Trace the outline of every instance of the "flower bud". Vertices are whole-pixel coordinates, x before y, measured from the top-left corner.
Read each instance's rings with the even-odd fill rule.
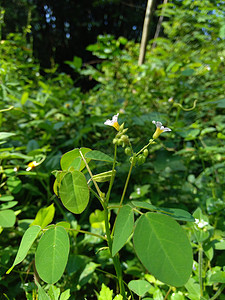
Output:
[[[143,151],[143,155],[146,157],[147,157],[149,152],[148,149],[146,149]]]
[[[126,147],[128,148],[125,148],[125,154],[129,156],[130,156],[132,152],[130,147]]]
[[[147,158],[143,155],[139,155],[137,159],[138,161],[138,165],[140,165],[144,163],[146,159]]]
[[[123,132],[124,127],[124,123],[122,123],[119,128],[120,133],[122,130]]]
[[[134,167],[137,161],[137,158],[138,157],[134,156],[130,158],[130,163],[133,163]]]

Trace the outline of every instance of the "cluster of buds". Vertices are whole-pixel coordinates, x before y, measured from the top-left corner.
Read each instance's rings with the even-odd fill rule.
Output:
[[[128,146],[130,143],[128,135],[124,134],[127,132],[128,128],[124,128],[124,123],[120,126],[119,131],[116,136],[113,140],[113,144],[116,144],[121,146],[124,147]]]
[[[127,155],[131,155],[132,151],[130,147],[127,146],[130,146],[130,141],[128,135],[124,134],[127,132],[128,128],[124,128],[124,123],[121,125],[119,125],[118,120],[119,113],[118,113],[112,117],[112,120],[109,120],[109,119],[104,122],[105,125],[108,125],[114,127],[118,132],[114,139],[113,140],[113,144],[121,145],[122,147],[126,147],[125,152]]]

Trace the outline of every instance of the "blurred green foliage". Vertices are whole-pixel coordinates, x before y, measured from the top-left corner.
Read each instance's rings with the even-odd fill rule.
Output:
[[[156,48],[152,48],[153,40],[148,44],[145,64],[137,66],[139,45],[122,37],[116,39],[111,35],[100,35],[96,44],[88,46],[88,50],[103,61],[95,66],[85,65],[77,58],[67,64],[80,76],[96,82],[95,88],[84,94],[79,87],[74,87],[74,82],[66,73],[57,73],[57,68],[45,70],[49,76],[42,77],[38,62],[33,58],[32,45],[27,43],[24,33],[9,34],[5,40],[1,40],[0,57],[0,157],[1,161],[0,172],[1,176],[0,189],[0,213],[6,214],[9,224],[1,223],[0,266],[0,286],[2,294],[6,294],[9,299],[30,299],[36,294],[32,267],[34,249],[31,249],[25,261],[9,275],[4,274],[12,264],[22,235],[35,218],[39,210],[49,205],[54,201],[56,205],[55,221],[65,220],[71,223],[71,228],[83,228],[101,234],[104,230],[104,226],[93,227],[93,217],[89,220],[88,208],[79,218],[66,212],[53,194],[51,170],[59,168],[59,161],[63,153],[77,147],[91,147],[112,154],[112,140],[115,135],[102,124],[106,119],[119,112],[121,124],[123,120],[129,129],[129,135],[139,150],[151,136],[155,130],[152,120],[158,120],[173,130],[170,134],[160,136],[160,141],[152,146],[145,164],[135,168],[126,198],[127,203],[132,198],[144,201],[149,199],[153,205],[175,208],[182,208],[192,213],[201,222],[197,224],[188,223],[184,226],[193,245],[195,264],[193,268],[193,275],[186,286],[178,289],[172,288],[170,299],[200,299],[201,292],[207,300],[213,296],[224,282],[224,251],[225,224],[224,220],[225,196],[225,161],[224,157],[225,123],[225,98],[224,94],[225,82],[224,17],[223,2],[218,0],[214,1],[187,0],[169,3],[164,13],[166,17],[163,23],[164,35],[156,40]],[[74,233],[70,235],[72,250],[64,277],[57,285],[62,292],[70,289],[71,297],[94,298],[95,290],[102,295],[100,288],[102,284],[111,287],[113,267],[107,249],[101,249],[102,243],[98,238]],[[163,299],[167,293],[168,287],[155,280],[150,274],[146,274],[144,269],[134,256],[132,245],[128,242],[122,252],[123,268],[128,280],[144,278],[152,284],[148,294],[154,299]],[[113,194],[114,203],[118,203],[118,193],[125,180],[124,175],[129,162],[121,149],[119,165],[122,172],[115,179]],[[199,277],[199,253],[203,255],[202,282]],[[42,162],[31,171],[25,171],[30,161]],[[101,215],[96,212],[95,223],[101,224]],[[96,203],[90,202],[92,211],[100,208]],[[108,275],[98,269],[99,264]],[[222,294],[219,299],[225,299]],[[106,171],[103,164],[102,171]]]

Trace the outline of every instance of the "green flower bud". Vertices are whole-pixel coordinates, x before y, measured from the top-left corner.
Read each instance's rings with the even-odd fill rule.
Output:
[[[126,143],[129,143],[129,137],[126,135],[122,135],[121,138],[122,141]]]
[[[118,139],[116,138],[113,139],[113,144],[118,144]]]
[[[124,128],[124,123],[122,123],[119,128],[120,133]]]
[[[139,165],[140,165],[144,163],[146,159],[147,158],[143,155],[139,155],[137,159],[138,161],[137,160],[138,164]]]
[[[149,152],[148,149],[146,149],[143,151],[143,155],[146,157],[147,157]]]
[[[130,163],[133,163],[134,167],[137,161],[137,158],[138,157],[134,156],[130,158]]]
[[[128,148],[125,148],[125,154],[129,156],[130,156],[132,152],[130,147],[126,147]]]
[[[125,134],[128,130],[128,128],[126,128],[122,130],[122,134]]]

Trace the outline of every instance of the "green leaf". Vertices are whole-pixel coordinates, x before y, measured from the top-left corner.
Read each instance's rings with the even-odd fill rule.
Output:
[[[178,287],[184,285],[188,280],[191,274],[193,261],[191,245],[185,233],[180,225],[173,219],[163,214],[151,213],[150,212],[141,216],[137,223],[134,233],[133,240],[135,250],[140,260],[147,270],[153,274],[157,279],[167,284]]]
[[[22,183],[20,179],[19,178],[15,176],[12,176],[7,179],[7,184],[9,191],[15,194],[16,194],[20,191],[22,187]]]
[[[139,296],[141,297],[142,296],[151,288],[151,284],[148,282],[144,280],[133,280],[128,283],[129,290],[130,289],[134,292]]]
[[[194,74],[192,73],[196,72],[192,69],[188,69],[190,68],[183,70],[181,73],[182,76],[190,76]]]
[[[86,285],[90,279],[93,275],[92,275],[94,272],[96,268],[100,266],[100,264],[97,264],[93,262],[91,262],[87,264],[81,274],[79,280],[79,285],[82,286]]]
[[[81,171],[85,166],[85,164],[80,155],[79,149],[80,150],[84,156],[87,152],[91,151],[91,149],[87,148],[80,148],[80,149],[77,148],[75,149],[68,152],[63,155],[60,162],[62,170],[67,171],[71,169],[72,171],[75,170]],[[90,160],[90,159],[88,160],[87,158],[87,164]]]
[[[225,272],[223,271],[217,271],[216,273],[211,275],[209,281],[213,283],[225,283]]]
[[[16,204],[17,206],[18,201],[9,201],[11,202],[4,203],[0,205],[0,210],[7,209],[14,207]]]
[[[56,226],[60,226],[65,228],[66,229],[70,229],[71,225],[71,224],[65,221],[62,221],[58,223],[57,222]]]
[[[37,249],[35,256],[35,263],[37,271],[41,279],[49,284],[53,284],[58,281],[61,277],[65,269],[67,263],[69,251],[69,246],[70,248],[68,234],[64,228],[60,226],[56,226],[56,227],[48,229],[43,235],[40,240]]]
[[[74,213],[79,214],[83,212],[87,205],[89,201],[89,191],[85,176],[80,172],[78,171],[72,171],[74,172],[69,172],[63,177],[59,190],[59,194],[62,202],[65,207],[70,211]]]
[[[53,188],[54,193],[58,196],[58,191],[60,187],[61,183],[61,181],[64,176],[67,172],[65,171],[55,171],[53,175],[56,177],[53,187]]]
[[[7,272],[8,275],[14,267],[16,265],[23,261],[27,254],[30,248],[34,242],[38,235],[41,230],[41,227],[36,225],[35,226],[29,227],[25,232],[23,236],[17,253],[16,257],[12,266]]]
[[[21,103],[23,106],[26,102],[29,96],[29,93],[25,91],[25,93],[24,91],[21,97]]]
[[[219,36],[221,39],[225,39],[225,24],[224,24],[220,27]]]
[[[200,293],[200,287],[199,283],[196,282],[195,279],[191,278],[190,277],[188,281],[185,285],[186,290],[187,289],[189,297],[191,298],[189,299],[199,299]]]
[[[49,295],[51,299],[58,300],[58,299],[60,295],[60,288],[57,287],[53,285],[51,285],[48,291],[48,295]]]
[[[114,173],[111,169],[110,171],[103,172],[95,175],[93,176],[93,180],[95,180],[97,182],[105,182],[110,181],[112,176],[116,177],[115,176],[116,172],[114,169]]]
[[[0,132],[0,140],[3,140],[15,135],[17,134],[14,133],[4,132]]]
[[[102,229],[103,232],[105,232],[105,226],[104,215],[104,211],[99,211],[101,210],[97,209],[95,211],[91,213],[89,217],[89,221],[92,227],[94,228],[98,228]]]
[[[55,211],[55,209],[54,204],[51,204],[51,205],[45,208],[42,208],[38,211],[36,216],[35,219],[30,226],[37,225],[41,226],[41,228],[45,228],[47,225],[51,223],[54,217]]]
[[[157,207],[149,203],[145,202],[136,201],[132,201],[132,204],[137,207],[145,209],[150,210],[156,211],[167,215],[177,220],[190,222],[194,222],[195,220],[195,218],[188,212],[184,210],[175,208],[165,208]]]
[[[70,297],[70,289],[65,290],[62,294],[61,294],[59,299],[62,300],[68,300]]]
[[[100,161],[112,162],[115,160],[106,154],[100,151],[94,150],[92,151],[85,154],[85,158],[87,158]]]
[[[215,244],[215,249],[218,250],[225,250],[225,240],[220,240],[222,241],[216,241]]]
[[[51,299],[47,294],[45,291],[37,281],[35,279],[35,282],[38,287],[38,300],[51,300]]]
[[[16,218],[15,214],[13,210],[7,209],[9,210],[6,210],[0,211],[0,226],[4,228],[12,227],[15,224]]]
[[[12,201],[14,198],[14,196],[10,195],[1,195],[0,197],[0,201]]]
[[[104,284],[103,282],[100,293],[98,297],[98,300],[112,300],[113,290],[111,290],[106,286]]]
[[[132,208],[128,205],[124,205],[120,210],[117,216],[116,220],[114,237],[112,247],[112,256],[114,256],[124,245],[128,239],[132,232],[134,224],[134,216]]]

